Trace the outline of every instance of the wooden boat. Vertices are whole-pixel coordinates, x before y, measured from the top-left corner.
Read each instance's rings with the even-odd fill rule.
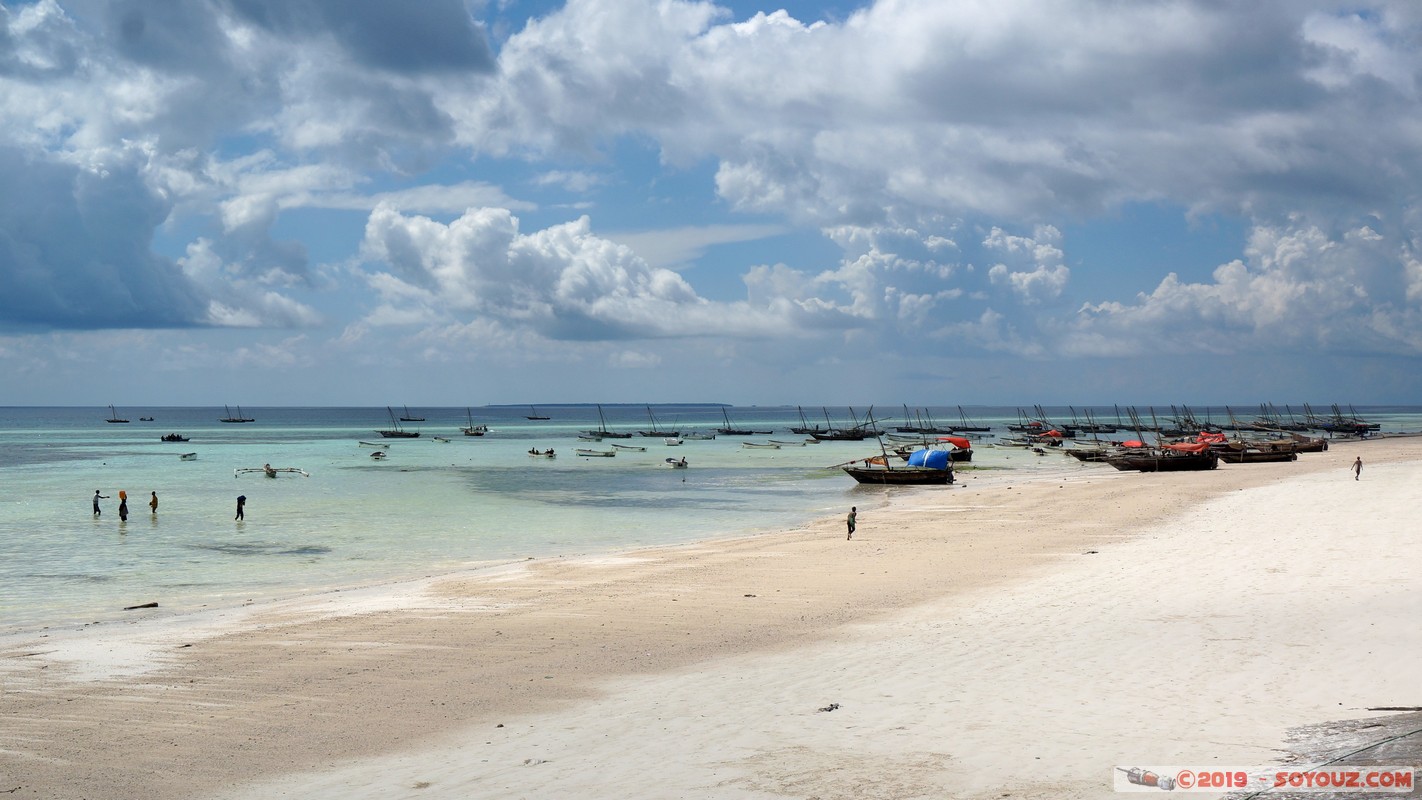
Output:
[[[683,457],[679,459],[670,457],[663,460],[668,467],[676,469],[684,469],[688,467],[687,460]]]
[[[949,452],[941,448],[916,450],[910,456],[906,466],[894,467],[887,453],[839,466],[860,484],[905,485],[944,485],[954,483],[953,467]]]
[[[621,432],[609,430],[606,425],[604,414],[600,404],[597,407],[599,417],[600,425],[599,429],[584,431],[580,435],[597,437],[598,439],[607,438],[627,439],[632,438],[633,433],[627,432]]]
[[[225,423],[249,423],[255,420],[251,418],[243,417],[240,405],[239,404],[237,414],[233,415],[229,407],[224,405],[226,416],[218,421]]]
[[[780,445],[775,443],[765,442],[752,442],[746,441],[741,443],[744,448],[760,449],[779,449]]]
[[[575,450],[577,455],[583,457],[614,457],[616,454],[616,450],[610,450],[604,451],[592,449],[584,449],[580,448]]]
[[[788,430],[793,434],[802,435],[810,435],[816,432],[822,432],[827,429],[821,429],[818,425],[810,426],[807,421],[801,407],[797,405],[797,411],[801,421],[801,425],[797,427],[792,427]]]
[[[389,438],[418,438],[421,434],[416,431],[407,431],[402,428],[396,418],[391,407],[386,407],[390,418],[391,425],[390,429],[376,430],[382,437]]]
[[[146,416],[144,417],[140,417],[139,420],[141,422],[155,421],[155,418],[151,416]]]
[[[380,443],[363,441],[358,441],[358,445],[363,446],[370,447],[383,448],[387,448],[390,446],[384,443]]]
[[[718,434],[739,436],[760,435],[769,435],[773,431],[761,431],[735,428],[730,421],[728,414],[724,408],[722,408],[725,426],[716,430]]]
[[[309,477],[309,474],[302,470],[297,468],[275,468],[267,464],[262,467],[256,468],[242,468],[234,469],[234,477],[247,473],[262,473],[269,478],[275,478],[281,473],[293,473],[302,475],[304,477]]]
[[[189,438],[176,433],[172,433],[162,436],[160,440],[164,442],[188,442]]]
[[[384,460],[387,456],[386,451],[381,450],[377,450],[370,453],[369,455],[372,460]]]
[[[1252,448],[1238,449],[1229,448],[1214,450],[1220,461],[1227,463],[1271,463],[1296,461],[1298,457],[1296,452],[1284,450],[1273,450]]]
[[[450,441],[447,437],[435,436],[430,440],[438,443],[449,443]]]
[[[119,418],[117,415],[113,405],[109,405],[110,411],[110,416],[105,421],[109,423],[129,423],[129,419]]]
[[[1216,469],[1219,459],[1217,453],[1206,448],[1198,452],[1186,452],[1161,448],[1154,448],[1122,452],[1107,456],[1105,461],[1116,469],[1123,471],[1161,472],[1172,471],[1199,471]]]
[[[180,460],[188,461],[197,460],[197,453],[195,452],[180,454]]]
[[[991,426],[981,425],[969,419],[966,415],[961,406],[957,407],[960,417],[960,424],[952,426],[955,432],[991,432]]]
[[[489,431],[488,426],[483,424],[475,425],[472,421],[472,413],[468,407],[466,407],[467,425],[460,429],[465,436],[483,436]]]
[[[647,437],[674,438],[679,436],[680,431],[676,430],[662,430],[654,416],[649,406],[647,406],[647,412],[651,426],[651,430],[638,432],[640,436]]]
[[[647,447],[641,446],[625,445],[613,443],[611,446],[615,449],[619,450],[630,451],[645,452]]]
[[[531,457],[539,457],[552,459],[556,457],[556,453],[553,449],[539,450],[535,448],[531,448],[527,454]]]
[[[843,471],[862,484],[903,485],[947,485],[955,482],[953,472],[949,470],[910,467],[844,466]]]
[[[681,438],[692,440],[712,440],[716,439],[717,434],[711,433],[706,433],[692,432],[690,433],[683,434]]]
[[[769,443],[781,446],[805,446],[805,441],[801,440],[797,441],[769,440]]]
[[[539,414],[535,406],[530,406],[530,415],[525,415],[525,419],[534,421],[547,420],[551,417],[540,415]]]
[[[417,422],[421,422],[425,421],[425,417],[416,417],[411,415],[408,409],[408,406],[403,406],[404,415],[400,417],[400,421],[404,422],[408,422],[412,421]]]

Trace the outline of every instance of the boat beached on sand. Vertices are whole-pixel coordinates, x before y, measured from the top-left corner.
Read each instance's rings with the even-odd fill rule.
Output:
[[[956,482],[949,451],[941,449],[922,449],[911,454],[906,466],[893,467],[888,456],[881,455],[842,466],[843,471],[862,484],[897,485],[947,485]]]

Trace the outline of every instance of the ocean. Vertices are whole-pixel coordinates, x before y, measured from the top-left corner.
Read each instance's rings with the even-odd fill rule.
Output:
[[[537,407],[546,420],[529,420],[531,407],[395,408],[393,416],[424,416],[424,421],[398,423],[421,437],[385,440],[376,431],[393,426],[387,408],[242,408],[250,423],[223,423],[225,408],[118,408],[127,423],[108,423],[108,407],[0,408],[0,634],[124,618],[124,607],[157,602],[164,612],[174,613],[538,558],[569,557],[791,528],[859,506],[861,523],[895,493],[941,489],[863,487],[830,466],[878,453],[878,443],[865,441],[749,449],[743,442],[801,441],[787,430],[802,423],[798,408],[701,405],[602,406],[608,429],[633,432],[634,438],[580,441],[577,433],[600,426],[596,405]],[[984,477],[1110,469],[1058,456],[978,446],[971,468]],[[1358,407],[1357,413],[1391,432],[1422,430],[1422,407]],[[687,440],[677,447],[634,432],[653,428],[709,433],[726,424],[772,433]],[[1019,420],[1019,408],[966,408],[970,421],[993,426],[986,443]],[[851,408],[803,409],[811,426],[849,423]],[[958,408],[926,409],[937,425],[962,424]],[[615,457],[579,458],[576,448],[612,450],[614,444],[646,450],[618,449]],[[905,423],[903,409],[878,409],[886,428]],[[460,430],[470,422],[490,428],[485,436],[465,436]],[[1087,409],[1047,409],[1055,421]],[[119,492],[127,493],[128,520],[119,520]],[[103,495],[101,516],[90,512],[95,489]],[[234,520],[238,496],[246,496],[244,520]],[[269,479],[259,469],[266,464],[287,471]],[[666,468],[672,458],[686,457],[688,469]],[[1098,420],[1113,419],[1113,409],[1091,409]],[[155,491],[160,504],[155,515],[147,505]],[[556,459],[527,454],[552,448]],[[174,432],[187,442],[160,441]]]

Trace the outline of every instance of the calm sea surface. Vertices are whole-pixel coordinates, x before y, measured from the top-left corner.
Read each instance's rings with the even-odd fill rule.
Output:
[[[667,445],[661,437],[578,441],[577,433],[600,426],[596,406],[539,406],[548,420],[527,420],[528,407],[413,408],[407,412],[426,421],[399,423],[420,439],[383,439],[376,430],[392,427],[386,408],[242,408],[251,423],[221,423],[224,408],[119,408],[128,423],[107,423],[109,408],[0,408],[0,633],[123,617],[122,607],[157,601],[164,610],[179,611],[530,558],[578,555],[781,529],[847,511],[849,504],[872,510],[895,491],[860,487],[832,465],[877,453],[875,441],[748,449],[742,442],[801,441],[787,429],[802,422],[796,407],[662,406],[649,409],[661,429],[708,432],[726,424],[773,433]],[[1034,458],[1024,452],[977,447],[973,464],[982,469],[1046,472],[1110,469],[1057,456]],[[1422,407],[1357,407],[1357,413],[1391,431],[1422,429]],[[653,428],[646,406],[604,406],[607,428],[632,432]],[[1017,408],[966,408],[970,421],[994,426],[989,441],[1018,419]],[[849,408],[804,408],[809,425],[846,424]],[[577,447],[609,451],[614,443],[646,450],[619,450],[613,458],[578,458]],[[936,424],[962,424],[958,408],[930,408]],[[903,408],[875,411],[888,427],[903,423]],[[240,472],[267,464],[308,474]],[[480,438],[461,434],[470,420],[491,430]],[[119,492],[128,493],[129,519],[119,520]],[[106,495],[98,518],[90,510],[95,489]],[[244,521],[233,520],[238,495],[247,497]],[[668,457],[686,457],[689,469],[667,469]],[[556,450],[556,459],[530,457],[529,448]],[[1069,410],[1048,408],[1052,420],[1070,421]],[[388,456],[376,461],[367,442],[381,445]],[[160,442],[168,432],[189,437],[189,442]],[[1098,419],[1114,420],[1113,409],[1093,409]],[[147,505],[154,491],[160,500],[157,515]]]

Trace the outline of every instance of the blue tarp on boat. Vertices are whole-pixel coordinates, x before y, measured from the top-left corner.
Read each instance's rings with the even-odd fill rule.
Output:
[[[941,449],[920,449],[911,453],[907,463],[911,467],[924,467],[932,469],[949,469],[949,452]]]

